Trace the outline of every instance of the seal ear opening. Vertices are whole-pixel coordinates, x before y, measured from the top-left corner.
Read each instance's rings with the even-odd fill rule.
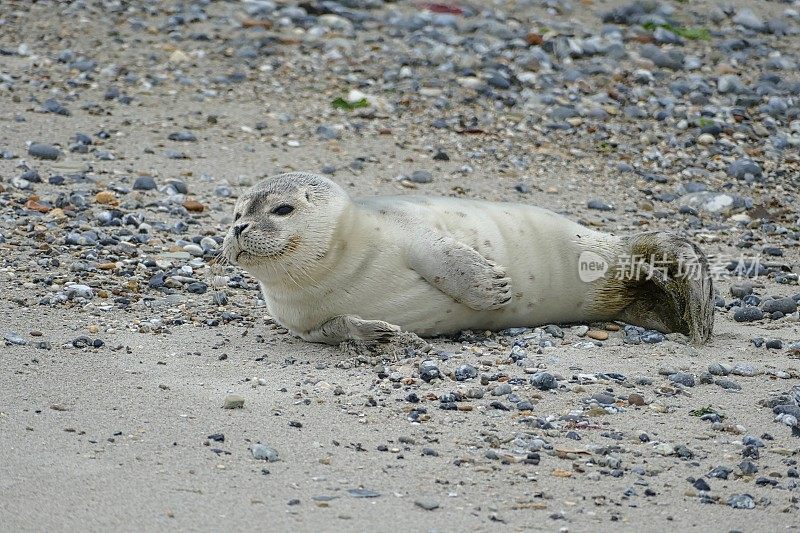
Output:
[[[633,236],[630,240],[630,258],[634,264],[624,278],[632,301],[619,314],[618,318],[623,321],[667,333],[678,332],[687,335],[693,344],[702,344],[708,342],[712,334],[714,318],[714,296],[713,283],[706,257],[700,249],[689,241],[677,235],[664,232],[649,232]]]

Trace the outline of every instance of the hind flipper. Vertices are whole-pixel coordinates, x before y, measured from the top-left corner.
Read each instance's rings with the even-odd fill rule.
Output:
[[[708,341],[712,334],[714,318],[714,296],[713,283],[706,257],[698,247],[686,239],[675,234],[664,232],[647,232],[629,238],[629,253],[633,263],[626,284],[634,294],[631,303],[620,312],[617,318],[622,321],[663,332],[678,332],[687,335],[693,344],[702,344]]]

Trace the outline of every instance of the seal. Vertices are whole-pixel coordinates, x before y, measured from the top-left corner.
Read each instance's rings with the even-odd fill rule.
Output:
[[[265,178],[236,200],[234,220],[224,240],[222,254],[230,263],[244,268],[259,281],[269,315],[294,334],[308,341],[335,344],[348,340],[387,341],[402,330],[429,337],[467,330],[500,330],[508,328],[595,321],[619,321],[667,333],[680,331],[697,344],[709,341],[714,323],[714,290],[706,257],[694,244],[675,234],[658,231],[622,237],[592,230],[548,210],[527,205],[462,199],[405,196],[352,199],[341,187],[325,177],[298,171]]]

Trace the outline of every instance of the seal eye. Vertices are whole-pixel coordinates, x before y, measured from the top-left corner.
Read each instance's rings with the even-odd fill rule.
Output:
[[[272,213],[280,216],[284,216],[289,214],[295,210],[293,206],[286,204],[282,204],[275,208],[271,211]]]

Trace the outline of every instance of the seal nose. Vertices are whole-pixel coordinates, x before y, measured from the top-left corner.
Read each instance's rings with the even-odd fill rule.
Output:
[[[234,234],[237,239],[242,233],[245,230],[249,227],[249,224],[243,224],[234,227]]]

